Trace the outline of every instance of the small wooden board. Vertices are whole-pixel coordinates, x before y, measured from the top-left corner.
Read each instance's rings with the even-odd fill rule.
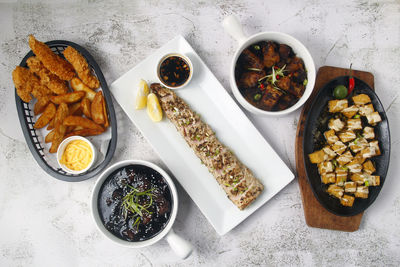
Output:
[[[355,216],[348,217],[338,216],[331,213],[322,206],[315,197],[308,182],[305,169],[303,155],[303,146],[302,148],[304,127],[307,115],[311,107],[312,102],[321,88],[332,79],[342,76],[349,75],[349,69],[340,68],[328,66],[324,66],[318,69],[315,86],[311,96],[304,106],[299,119],[296,136],[295,149],[296,167],[299,185],[301,193],[305,219],[308,226],[312,227],[351,232],[358,230],[363,214],[363,212]],[[372,73],[354,70],[352,75],[367,83],[374,90],[374,77]]]

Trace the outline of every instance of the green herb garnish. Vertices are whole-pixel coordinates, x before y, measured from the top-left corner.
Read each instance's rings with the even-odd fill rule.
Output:
[[[144,191],[140,191],[132,186],[128,184],[126,186],[132,189],[127,195],[123,197],[122,201],[122,205],[124,216],[126,219],[129,211],[130,212],[132,213],[134,217],[137,217],[135,222],[134,222],[133,226],[137,225],[137,228],[140,223],[140,218],[143,218],[143,213],[146,212],[150,214],[153,214],[148,209],[152,206],[153,202],[153,196],[154,196],[153,192],[154,188]],[[147,196],[150,200],[144,205],[139,204],[139,197],[143,197],[141,196]]]
[[[255,45],[252,47],[256,50],[260,50],[261,49],[259,45]]]
[[[254,100],[257,101],[259,101],[261,98],[261,94],[255,94],[254,96]]]

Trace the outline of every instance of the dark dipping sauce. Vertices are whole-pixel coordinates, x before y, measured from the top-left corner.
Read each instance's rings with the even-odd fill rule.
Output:
[[[160,65],[160,78],[167,86],[174,87],[178,87],[185,83],[188,79],[190,75],[190,69],[189,65],[182,57],[176,56],[170,56],[165,59]]]
[[[114,171],[105,181],[100,189],[98,201],[98,207],[101,219],[106,229],[122,240],[131,241],[142,241],[150,239],[164,229],[168,222],[170,217],[173,203],[170,190],[163,176],[156,171],[146,166],[140,165],[129,165]],[[124,203],[128,203],[127,199],[130,195],[136,208],[140,210],[141,216],[130,208],[125,208]]]

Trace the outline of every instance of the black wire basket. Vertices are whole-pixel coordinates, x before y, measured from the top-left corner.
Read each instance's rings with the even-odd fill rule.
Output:
[[[116,150],[117,138],[117,125],[116,118],[111,95],[103,74],[94,59],[88,51],[79,45],[69,41],[59,40],[45,42],[51,48],[53,52],[64,58],[62,52],[69,46],[74,48],[85,57],[85,58],[100,82],[100,86],[105,99],[109,117],[111,137],[105,150],[104,158],[101,162],[97,162],[97,165],[86,172],[81,174],[71,174],[64,171],[57,163],[55,154],[50,154],[45,150],[44,141],[44,137],[32,126],[35,125],[32,101],[28,103],[23,102],[15,92],[16,105],[19,119],[24,136],[28,146],[33,156],[39,165],[45,172],[54,177],[61,180],[71,182],[79,182],[90,178],[100,173],[110,162]],[[23,67],[27,67],[26,61],[30,57],[35,55],[31,50],[23,59],[19,65]]]

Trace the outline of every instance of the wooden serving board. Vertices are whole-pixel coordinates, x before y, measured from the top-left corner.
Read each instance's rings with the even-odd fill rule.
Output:
[[[349,75],[349,69],[340,68],[328,66],[324,66],[319,68],[314,89],[309,99],[304,106],[299,119],[296,136],[295,149],[296,167],[299,185],[301,193],[305,219],[308,226],[312,227],[351,232],[358,230],[363,214],[364,213],[349,217],[338,216],[331,213],[322,206],[315,197],[310,186],[307,179],[303,155],[303,134],[306,117],[311,107],[312,102],[321,88],[332,79],[342,76]],[[374,90],[374,77],[372,73],[361,71],[353,70],[353,76],[362,80],[368,84]]]

